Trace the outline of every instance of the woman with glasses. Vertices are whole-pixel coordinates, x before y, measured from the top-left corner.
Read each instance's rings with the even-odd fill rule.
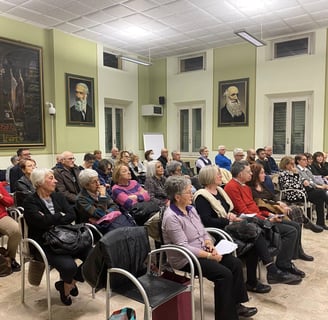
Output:
[[[319,189],[313,186],[308,179],[306,179],[300,174],[301,170],[298,170],[295,166],[295,162],[293,158],[289,156],[286,156],[281,159],[279,166],[281,170],[278,180],[279,184],[281,190],[290,189],[297,189],[285,192],[286,201],[291,202],[295,202],[304,201],[303,193],[296,191],[298,190],[302,191],[307,197],[309,201],[316,205],[316,211],[317,219],[316,224],[321,227],[325,230],[328,230],[328,228],[325,224],[324,210],[324,206],[326,197],[326,193],[324,189]],[[304,154],[297,156],[297,161],[304,169],[307,165],[307,159]]]
[[[86,169],[81,171],[79,177],[79,181],[82,188],[77,198],[76,209],[79,223],[84,222],[88,222],[93,224],[104,234],[107,232],[123,226],[134,226],[135,224],[132,218],[130,219],[121,213],[118,207],[107,193],[105,186],[101,184],[96,171],[92,169]]]
[[[171,176],[166,179],[165,188],[166,192],[170,201],[170,205],[165,211],[163,217],[162,228],[164,243],[179,245],[187,248],[197,257],[201,266],[204,277],[213,282],[214,286],[214,320],[237,320],[241,317],[251,317],[257,313],[257,309],[253,307],[247,307],[241,304],[248,301],[248,297],[244,282],[241,261],[230,254],[222,255],[216,251],[210,236],[206,231],[195,208],[192,205],[192,196],[190,180],[182,176]],[[189,266],[185,258],[182,258],[180,254],[171,252],[167,252],[168,259],[174,268],[189,272]]]

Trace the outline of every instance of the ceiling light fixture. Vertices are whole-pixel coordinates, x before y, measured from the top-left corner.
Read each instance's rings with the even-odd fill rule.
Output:
[[[141,60],[124,56],[120,55],[122,56],[117,56],[123,60],[138,64],[146,66],[148,66],[152,65],[151,61],[150,60],[148,61]]]
[[[265,46],[266,44],[265,42],[256,38],[247,32],[243,30],[244,31],[233,32],[237,35],[257,47]]]

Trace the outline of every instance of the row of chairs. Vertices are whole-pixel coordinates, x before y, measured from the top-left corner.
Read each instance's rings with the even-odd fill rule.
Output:
[[[197,258],[185,248],[179,246],[169,245],[163,245],[161,248],[150,250],[149,238],[145,227],[134,227],[131,229],[140,228],[144,229],[141,236],[147,240],[148,246],[148,255],[147,272],[140,276],[133,274],[129,268],[123,268],[119,261],[108,266],[107,274],[106,295],[106,319],[108,319],[110,314],[110,301],[113,294],[120,294],[144,304],[144,319],[151,320],[153,311],[174,297],[178,296],[183,292],[190,292],[192,320],[196,319],[195,300],[194,292],[195,286],[195,274],[198,274],[199,285],[200,319],[204,320],[203,281],[202,272]],[[32,262],[34,259],[30,252],[30,245],[34,246],[41,256],[44,266],[47,296],[48,319],[52,320],[51,290],[50,275],[51,267],[48,262],[43,250],[33,239],[28,238],[28,228],[22,213],[22,208],[11,208],[12,216],[18,221],[22,235],[22,240],[20,248],[20,259],[22,267],[21,276],[21,302],[25,304],[26,278],[26,270],[25,266],[28,262]],[[163,261],[163,254],[170,250],[178,251],[186,257],[191,267],[189,284],[179,284],[161,277]],[[131,286],[120,286],[119,289],[111,287],[112,278],[116,275],[119,274],[131,280]],[[108,233],[105,237],[111,237],[113,242],[122,241],[125,234],[118,229]],[[160,258],[159,269],[159,276],[154,276],[151,266],[152,257],[159,254]],[[229,235],[221,230],[213,228],[208,228],[208,232],[218,235],[223,238],[232,241]],[[97,232],[92,225],[89,225],[90,231]],[[136,261],[129,261],[127,265],[133,265]],[[111,251],[120,246],[113,245]],[[94,298],[95,292],[94,287],[92,293]],[[139,259],[140,263],[144,263],[142,259]]]

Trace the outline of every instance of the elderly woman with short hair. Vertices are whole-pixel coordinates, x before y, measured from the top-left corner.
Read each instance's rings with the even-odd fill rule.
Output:
[[[125,224],[127,218],[120,212],[118,207],[107,193],[105,186],[101,185],[96,171],[92,169],[84,169],[79,176],[79,181],[82,189],[78,195],[77,200],[76,207],[80,222],[89,222],[96,225],[103,234],[120,226],[133,225],[129,223]]]
[[[74,255],[56,254],[45,242],[43,235],[46,231],[50,230],[53,226],[71,224],[76,218],[73,208],[70,206],[65,197],[61,192],[55,192],[56,185],[57,181],[54,176],[53,170],[47,169],[35,168],[31,175],[31,182],[37,191],[27,197],[24,202],[24,217],[28,226],[28,233],[29,237],[35,240],[43,249],[50,265],[57,269],[62,280],[56,282],[55,287],[60,293],[60,297],[63,304],[68,305],[72,304],[71,296],[77,296],[79,292],[76,286],[77,281],[84,282],[81,272],[81,263],[78,267],[74,259],[84,261],[88,254],[89,250],[85,250]]]
[[[166,169],[167,176],[178,175],[182,175],[182,166],[181,162],[174,160],[172,160],[167,164]]]
[[[214,283],[214,298],[215,320],[238,320],[238,316],[251,317],[257,313],[257,309],[245,307],[241,303],[248,301],[248,297],[243,278],[242,265],[240,260],[229,254],[223,256],[218,253],[213,245],[212,240],[202,224],[199,216],[195,208],[191,206],[192,197],[190,180],[182,176],[172,176],[167,178],[165,188],[171,205],[165,210],[163,218],[162,228],[164,243],[183,246],[190,250],[199,260],[202,270],[204,276]],[[173,267],[181,270],[188,271],[188,262],[177,253],[167,252],[168,258]]]
[[[100,184],[98,173],[92,169],[84,169],[79,175],[79,181],[82,188],[78,196],[77,200],[76,207],[79,213],[81,213],[82,222],[96,223],[98,219],[104,217],[108,212],[113,211],[119,211],[118,207],[107,193],[106,190],[106,186]]]
[[[164,186],[166,179],[164,175],[164,169],[161,162],[157,160],[152,160],[154,161],[149,162],[147,166],[146,178],[144,187],[148,191],[151,200],[152,200],[160,206],[164,206],[167,205],[168,201]]]

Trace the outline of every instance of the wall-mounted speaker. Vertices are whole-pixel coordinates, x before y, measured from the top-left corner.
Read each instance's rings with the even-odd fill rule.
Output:
[[[165,103],[165,97],[163,96],[159,96],[159,103],[160,105],[164,105]]]

